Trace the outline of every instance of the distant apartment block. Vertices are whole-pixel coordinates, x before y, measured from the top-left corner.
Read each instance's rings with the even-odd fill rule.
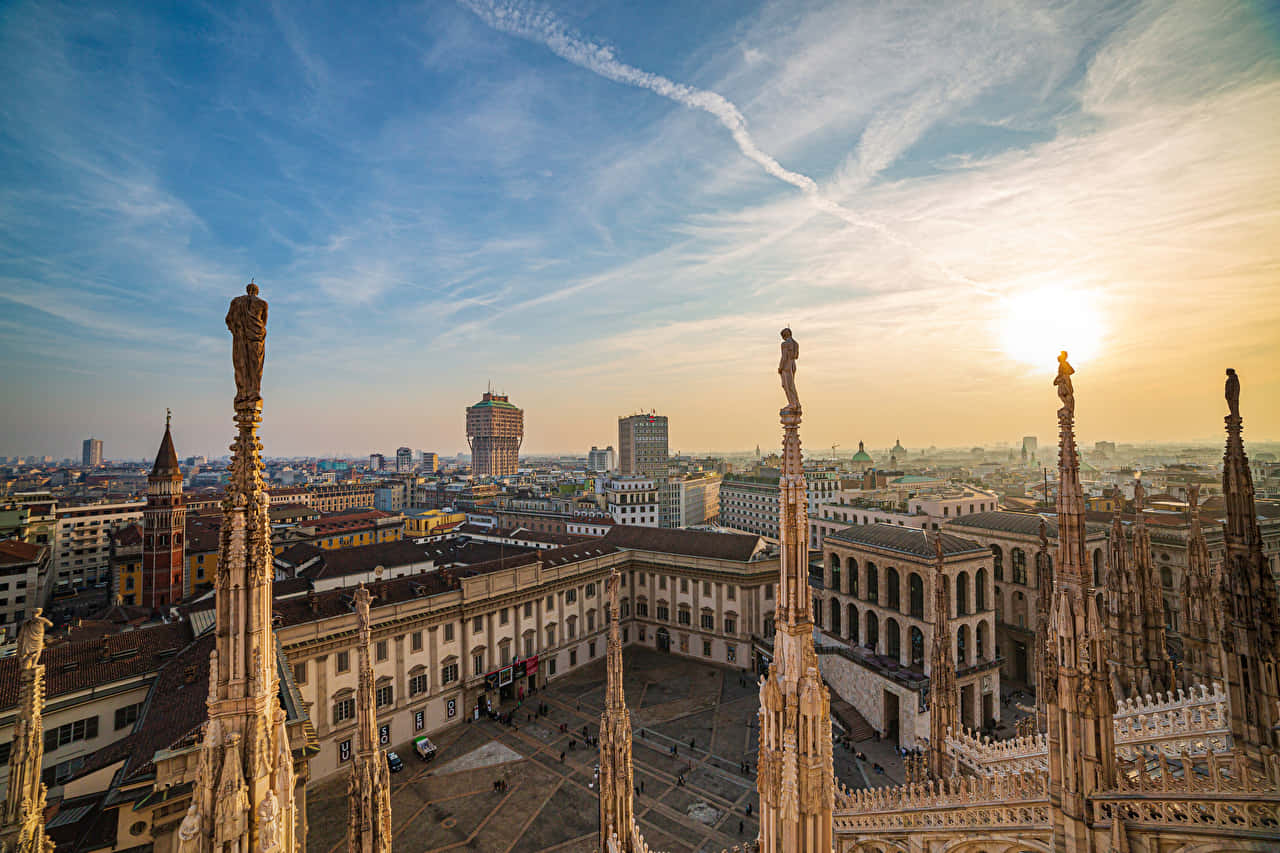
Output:
[[[669,461],[668,438],[668,418],[651,413],[647,414],[642,413],[619,418],[619,448],[618,473],[623,476],[665,477],[668,472]]]
[[[103,461],[103,441],[95,438],[84,439],[82,450],[82,462],[85,467],[96,467],[101,465]]]
[[[383,470],[386,464],[384,455],[379,453],[370,454],[368,469],[374,472]]]
[[[126,501],[61,507],[57,508],[57,527],[54,546],[54,575],[55,589],[82,587],[108,581],[110,577],[110,540],[112,532],[133,523],[142,521],[146,501]]]
[[[612,445],[602,449],[593,445],[588,454],[587,463],[588,470],[593,472],[606,473],[614,470],[617,464],[617,455]]]
[[[656,480],[652,477],[636,476],[619,476],[607,480],[604,485],[607,512],[617,524],[632,526],[656,527],[660,526],[659,488]]]
[[[411,448],[403,446],[397,449],[396,458],[396,473],[410,473],[413,469],[412,456],[412,452]]]
[[[779,537],[779,508],[778,504],[779,482],[777,476],[728,475],[720,485],[720,525],[774,539]],[[811,520],[817,516],[820,505],[831,500],[840,489],[839,472],[832,468],[806,469],[806,500]],[[817,549],[820,545],[816,528],[811,523],[810,536],[810,549]]]
[[[485,392],[481,401],[466,409],[466,427],[468,443],[472,454],[472,470],[475,475],[501,477],[514,476],[518,470],[518,455],[523,437],[523,411],[511,403],[507,396]]]
[[[423,451],[421,454],[421,467],[424,472],[429,473],[434,473],[438,471],[440,466],[440,458],[438,454],[433,452],[427,452]]]
[[[720,515],[720,491],[722,479],[717,473],[703,472],[680,477],[669,477],[662,484],[660,490],[660,526],[666,528],[685,528],[715,522]]]

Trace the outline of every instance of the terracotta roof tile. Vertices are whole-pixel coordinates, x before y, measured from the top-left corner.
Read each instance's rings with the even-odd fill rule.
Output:
[[[686,556],[711,558],[746,562],[762,548],[762,539],[756,535],[706,532],[679,529],[651,528],[623,525],[614,525],[601,541],[621,549],[647,550]]]
[[[36,562],[46,550],[45,546],[35,545],[16,539],[0,540],[0,564],[13,565]]]

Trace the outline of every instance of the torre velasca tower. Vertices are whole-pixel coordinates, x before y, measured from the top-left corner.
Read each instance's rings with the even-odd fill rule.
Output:
[[[472,453],[472,472],[477,475],[498,477],[514,476],[518,469],[518,454],[523,438],[523,411],[510,402],[508,396],[495,394],[490,391],[485,393],[480,401],[466,410],[466,427],[468,443]]]

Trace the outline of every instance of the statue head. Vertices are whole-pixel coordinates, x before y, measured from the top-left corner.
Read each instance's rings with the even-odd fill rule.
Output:
[[[1063,350],[1065,351],[1061,351],[1058,357],[1058,361],[1061,363],[1067,362],[1068,355],[1067,351]]]
[[[259,292],[258,286],[252,280],[246,287],[246,293],[251,296],[257,296]]]
[[[784,340],[788,340],[792,337],[792,333],[789,327],[788,327],[781,330],[781,336]]]
[[[1233,377],[1237,374],[1233,368],[1226,368],[1226,375],[1229,377]]]

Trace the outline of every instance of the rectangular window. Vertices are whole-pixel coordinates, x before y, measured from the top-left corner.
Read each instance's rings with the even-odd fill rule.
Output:
[[[732,663],[736,662],[736,646],[729,644],[726,647],[726,658],[727,662]]]
[[[642,573],[639,576],[639,586],[647,586],[647,578],[646,574]]]
[[[589,641],[588,648],[589,658],[593,659],[596,654],[596,645],[595,641]]]
[[[732,634],[736,633],[736,620],[731,617],[726,617],[724,621],[724,632],[727,634]]]
[[[143,703],[137,703],[116,710],[115,715],[115,730],[118,731],[122,729],[133,725],[138,720],[141,708]]]
[[[483,629],[483,616],[478,615],[473,618],[473,633],[480,633]]]
[[[575,648],[569,652],[569,665],[572,667],[577,665],[577,652]]]
[[[525,657],[531,657],[534,653],[534,648],[535,644],[533,635],[524,636],[524,653]]]
[[[682,609],[678,611],[678,623],[682,625],[691,625],[691,612],[687,609]]]
[[[661,575],[659,578],[659,589],[665,590],[667,587],[667,579],[665,575]]]
[[[703,586],[703,595],[707,596],[711,595],[711,583],[704,581]]]
[[[726,591],[727,599],[731,601],[736,600],[736,585],[726,585]]]
[[[565,591],[565,599],[566,603],[575,603],[577,599],[577,590],[574,588],[572,588]]]
[[[712,643],[708,640],[703,640],[703,653],[705,657],[710,657],[712,653]]]
[[[65,745],[75,742],[95,739],[98,734],[98,718],[97,715],[60,726],[54,729],[46,729],[44,735],[46,753]]]
[[[688,593],[689,587],[687,578],[680,578],[680,589],[681,593]]]
[[[554,656],[548,660],[548,677],[556,675],[556,670],[557,660]]]
[[[338,673],[343,673],[348,672],[350,668],[349,655],[349,651],[339,651],[336,656],[336,668]]]
[[[484,664],[484,653],[477,653],[473,655],[473,675],[479,676],[484,674],[485,667]]]
[[[766,584],[765,589],[765,600],[773,600],[774,595],[773,588],[773,584]]]
[[[419,631],[410,633],[410,643],[412,652],[417,652],[422,650],[423,646],[423,640],[421,631]]]
[[[441,682],[444,686],[458,681],[459,677],[459,668],[457,663],[449,663],[442,666]]]
[[[546,608],[548,612],[553,611],[555,606],[554,601],[554,595],[548,595],[546,601]]]
[[[333,720],[336,725],[355,718],[355,702],[354,698],[345,698],[334,703],[333,710]]]
[[[656,608],[656,615],[658,620],[663,621],[669,621],[669,607],[664,603],[659,603]]]
[[[705,612],[701,614],[701,627],[705,630],[714,630],[714,615],[710,612]]]
[[[499,623],[502,625],[506,625],[509,621],[509,617],[508,608],[502,608],[499,613]]]
[[[585,587],[585,595],[587,598],[591,598],[595,596],[596,587],[594,583],[587,583]]]
[[[523,612],[524,618],[532,618],[532,614],[533,606],[532,602],[525,602],[523,606],[525,611]]]
[[[452,642],[454,638],[454,626],[452,622],[444,624],[444,642]]]
[[[375,648],[375,660],[379,662],[387,660],[388,654],[388,645],[386,640],[376,641]]]
[[[569,640],[575,639],[576,635],[576,621],[570,620],[567,624],[567,636]]]
[[[636,614],[640,617],[648,617],[648,605],[646,601],[638,601],[636,604]]]
[[[411,676],[409,680],[409,690],[411,697],[428,692],[428,676],[424,673],[415,676]]]
[[[375,697],[376,706],[381,708],[393,704],[393,688],[391,684],[387,684],[382,686],[377,687]]]

